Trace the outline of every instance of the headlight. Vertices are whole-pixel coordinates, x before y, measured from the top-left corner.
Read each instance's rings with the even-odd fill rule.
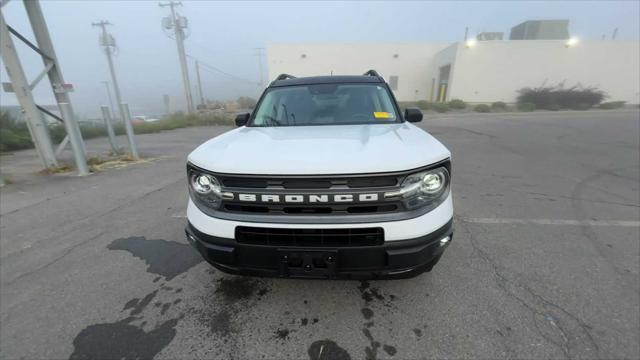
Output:
[[[404,180],[399,190],[385,193],[385,199],[394,198],[398,197],[402,199],[406,207],[411,210],[425,206],[429,206],[433,208],[440,204],[447,197],[449,186],[449,171],[444,167],[440,167],[435,169],[410,175]]]
[[[445,175],[441,172],[436,173],[428,173],[422,178],[421,191],[426,194],[436,194],[442,190],[445,184]]]
[[[223,195],[221,186],[218,180],[214,176],[202,172],[197,169],[189,168],[188,170],[189,186],[189,192],[193,201],[198,205],[213,209],[217,209],[220,205]]]
[[[206,174],[193,174],[191,177],[191,184],[194,191],[201,195],[205,195],[210,193],[214,193],[219,195],[221,192],[221,188],[219,183],[216,178],[210,175]]]

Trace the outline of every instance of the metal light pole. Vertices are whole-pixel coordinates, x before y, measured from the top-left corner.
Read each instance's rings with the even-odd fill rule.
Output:
[[[266,49],[262,48],[255,48],[256,52],[256,54],[255,54],[258,58],[259,69],[260,73],[260,84],[261,90],[265,85],[264,81],[263,66],[263,59],[264,53],[262,52]]]
[[[198,60],[195,61],[196,69],[197,83],[200,101],[201,106],[204,108],[205,104],[205,101],[203,93],[201,80],[200,73],[200,69]]]
[[[131,120],[131,116],[128,104],[124,103],[120,103],[120,110],[123,115],[125,130],[127,134],[127,138],[130,145],[131,154],[133,158],[138,159],[139,157],[135,143],[134,133]]]
[[[102,81],[102,82],[105,86],[107,92],[109,103],[109,108],[111,112],[114,116],[114,118],[116,113],[114,107],[109,84],[109,81]]]
[[[163,26],[168,29],[173,28],[180,62],[187,107],[187,113],[193,113],[193,101],[188,71],[186,56],[184,46],[185,35],[183,29],[187,27],[187,20],[185,17],[177,15],[174,7],[183,6],[181,2],[171,1],[167,3],[159,3],[159,7],[170,7],[171,13],[170,18],[163,18]]]
[[[115,137],[115,133],[112,125],[112,121],[111,116],[109,112],[109,108],[106,106],[101,106],[101,110],[104,122],[106,127],[109,140],[112,150],[114,154],[118,154],[120,152],[119,151]]]
[[[92,23],[92,26],[100,27],[102,31],[100,42],[104,49],[106,54],[111,76],[115,95],[121,117],[125,125],[130,152],[133,157],[137,159],[138,157],[138,152],[130,116],[127,116],[125,109],[128,109],[128,105],[124,104],[121,97],[114,66],[112,58],[112,54],[116,46],[115,44],[115,40],[106,30],[106,26],[112,24],[104,20],[96,23]]]
[[[115,46],[115,40],[111,34],[107,33],[106,26],[113,25],[107,21],[101,21],[96,23],[92,23],[92,26],[100,27],[102,31],[100,39],[100,45],[103,46],[106,55],[111,77],[117,104],[121,104],[122,100],[112,58],[112,54],[114,50]],[[121,113],[121,117],[124,118],[122,115]]]

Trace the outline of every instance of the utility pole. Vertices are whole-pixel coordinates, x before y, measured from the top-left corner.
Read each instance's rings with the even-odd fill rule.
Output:
[[[163,96],[163,100],[165,107],[165,115],[169,115],[171,112],[171,99],[169,95],[168,94],[164,94]]]
[[[113,128],[111,116],[109,112],[109,108],[106,106],[101,106],[101,110],[103,118],[109,139],[113,154],[118,154],[119,151],[115,137],[115,133]]]
[[[159,7],[169,7],[171,11],[171,15],[162,19],[162,24],[165,29],[173,29],[174,31],[181,68],[184,88],[188,113],[193,113],[193,102],[186,58],[184,46],[184,39],[186,38],[183,29],[188,28],[188,23],[187,18],[176,13],[175,7],[183,5],[180,1],[170,1],[166,3],[159,3]]]
[[[196,70],[197,82],[199,95],[201,107],[202,105],[203,109],[205,105],[205,101],[203,93],[201,80],[200,73],[200,69],[198,60],[195,60]]]
[[[101,46],[103,46],[107,59],[113,86],[117,104],[121,104],[122,100],[117,79],[113,62],[112,55],[116,48],[115,40],[112,35],[107,32],[106,26],[113,25],[107,21],[102,20],[102,21],[96,23],[92,23],[92,26],[101,28],[101,33],[99,41]],[[122,112],[121,115],[121,119],[124,119]],[[112,112],[115,114],[112,108]],[[108,90],[108,84],[107,87]]]
[[[112,55],[116,48],[115,40],[112,35],[107,32],[106,27],[107,26],[112,24],[102,19],[100,22],[92,23],[92,26],[101,28],[100,45],[103,46],[107,59],[109,67],[116,100],[121,118],[124,123],[130,150],[132,156],[137,159],[138,157],[137,146],[135,142],[135,136],[131,122],[131,119],[126,110],[128,107],[122,100],[113,63]]]
[[[114,107],[109,84],[109,81],[102,81],[102,82],[105,86],[107,92],[109,103],[109,108],[111,112],[115,117],[115,109]]]
[[[262,48],[254,48],[255,51],[256,49],[256,54],[255,54],[258,58],[259,69],[260,73],[260,84],[261,90],[265,86],[263,70],[263,56],[266,55],[262,52],[266,49]]]

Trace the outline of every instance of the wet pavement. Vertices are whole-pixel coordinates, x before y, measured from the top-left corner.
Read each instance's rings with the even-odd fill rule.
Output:
[[[205,263],[184,239],[186,198],[185,155],[202,141],[229,129],[221,127],[191,128],[139,136],[141,155],[157,160],[79,178],[71,175],[17,176],[17,182],[0,189],[0,358],[115,359],[162,358],[277,359],[535,358],[640,358],[640,197],[639,114],[637,110],[490,115],[429,115],[421,125],[452,149],[455,239],[434,271],[408,280],[370,281],[338,281],[255,278],[226,275]],[[25,164],[36,159],[33,150],[2,157],[4,174],[15,163]],[[89,151],[107,151],[106,138],[87,141]]]

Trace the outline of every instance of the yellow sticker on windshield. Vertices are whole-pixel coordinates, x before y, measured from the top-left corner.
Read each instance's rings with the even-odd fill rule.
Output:
[[[391,118],[391,114],[387,112],[374,112],[374,117],[377,119],[386,119]]]

